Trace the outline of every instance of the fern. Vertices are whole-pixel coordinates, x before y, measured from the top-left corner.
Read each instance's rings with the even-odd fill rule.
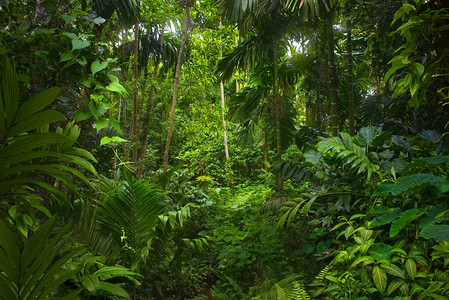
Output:
[[[294,281],[292,290],[288,297],[289,300],[308,300],[312,298],[309,295],[297,281]]]
[[[329,265],[325,266],[318,274],[316,277],[317,280],[321,282],[325,277],[329,271],[331,267],[330,263]]]

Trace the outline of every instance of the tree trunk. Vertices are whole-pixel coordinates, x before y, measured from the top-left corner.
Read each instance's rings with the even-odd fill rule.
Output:
[[[182,30],[182,37],[178,53],[177,63],[175,73],[173,90],[173,94],[171,111],[169,127],[166,139],[166,143],[164,151],[164,156],[163,171],[164,175],[167,172],[168,168],[169,150],[173,128],[175,111],[176,107],[177,95],[180,75],[182,60],[184,46],[187,39],[190,22],[190,7],[186,6],[184,9],[185,13],[185,18]]]
[[[133,71],[133,81],[134,79],[133,88],[133,107],[130,131],[130,135],[133,145],[133,161],[135,162],[137,159],[137,125],[138,103],[138,62],[139,28],[139,23],[136,23],[134,27],[134,48]]]
[[[223,132],[224,144],[225,156],[227,163],[229,160],[228,142],[227,137],[227,130],[225,116],[225,103],[224,86],[222,81],[220,81],[220,90],[221,100],[222,114]],[[222,26],[222,22],[220,18],[219,24],[219,28],[223,27]],[[220,59],[222,56],[222,51],[220,48]]]
[[[227,126],[225,116],[225,101],[224,86],[223,81],[220,81],[220,89],[221,103],[222,115],[223,133],[224,149],[225,153],[226,165],[226,171],[228,172],[229,176],[229,180],[231,187],[233,184],[232,169],[230,163],[230,159],[228,145],[227,130]],[[220,18],[219,24],[219,28],[223,27],[222,26],[222,22]],[[220,48],[220,59],[222,56],[222,51]]]
[[[281,98],[279,94],[278,79],[278,68],[277,41],[273,38],[273,61],[274,65],[273,96],[274,105],[275,121],[276,138],[277,154],[277,164],[281,164],[282,160],[281,155],[282,155],[281,132]],[[280,190],[284,189],[283,188],[283,182],[282,173],[280,170],[277,176],[277,185]]]
[[[328,49],[331,83],[330,82],[331,105],[331,122],[332,136],[337,136],[338,134],[338,81],[335,63],[334,54],[334,29],[333,31],[334,12],[332,8],[331,8],[327,15],[327,29]]]
[[[225,104],[224,87],[223,83],[221,80],[220,85],[221,100],[222,114],[223,134],[224,143],[225,157],[226,161],[228,162],[230,158],[228,148],[227,129],[225,117]]]
[[[309,113],[309,105],[306,97],[305,108],[305,116],[306,126],[308,127],[310,126]],[[308,89],[307,80],[306,76],[303,76],[304,86],[304,92],[307,94]],[[303,48],[303,45],[302,46]]]
[[[355,105],[354,104],[354,94],[353,71],[352,47],[352,36],[351,32],[352,28],[350,17],[350,9],[351,8],[347,7],[347,44],[348,66],[348,95],[349,117],[348,115],[349,121],[349,132],[352,137],[355,133],[355,128],[354,109]]]
[[[154,67],[150,92],[147,105],[145,123],[143,127],[143,131],[140,139],[141,143],[141,151],[139,157],[140,164],[138,170],[138,176],[142,176],[143,172],[143,162],[145,157],[147,144],[148,142],[148,137],[151,124],[152,111],[155,94],[155,81],[156,83],[159,68],[161,59],[160,55],[157,56]],[[164,21],[161,28],[161,32],[159,38],[159,45],[162,46],[163,44],[166,24]],[[170,0],[166,0],[167,5]]]
[[[128,123],[127,122],[127,100],[124,96],[123,99],[123,103],[122,107],[123,111],[122,113],[123,119],[122,123],[123,131],[126,132],[127,130]],[[125,161],[128,162],[129,160],[129,144],[124,142],[123,147],[124,147]],[[125,50],[124,45],[126,41],[125,36],[125,32],[122,32],[122,50],[124,54]],[[125,68],[122,68],[121,75],[122,82],[126,82],[126,79]]]

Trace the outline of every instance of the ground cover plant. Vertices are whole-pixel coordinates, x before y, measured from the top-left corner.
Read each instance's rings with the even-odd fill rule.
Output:
[[[22,1],[0,0],[0,237],[0,299],[254,299],[449,299],[449,141],[447,137],[449,92],[449,10],[443,1],[304,0],[300,1],[232,0],[140,0],[44,0]]]

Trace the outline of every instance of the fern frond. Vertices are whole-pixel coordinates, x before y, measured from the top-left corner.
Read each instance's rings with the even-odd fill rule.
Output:
[[[300,284],[296,281],[293,282],[293,287],[291,292],[288,296],[288,300],[310,300],[311,298],[309,295]]]

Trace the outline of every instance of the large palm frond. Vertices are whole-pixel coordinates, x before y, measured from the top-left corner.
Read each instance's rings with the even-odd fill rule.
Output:
[[[116,11],[120,23],[126,27],[130,27],[137,22],[139,18],[140,10],[139,1],[135,0],[92,0],[92,7],[99,15],[105,19],[110,19]]]
[[[318,0],[320,1],[314,0],[281,0],[282,5],[287,9],[300,15],[302,20],[309,21],[314,19],[320,16],[324,9],[327,13],[331,8],[337,4],[337,0]]]
[[[163,191],[156,186],[140,180],[132,180],[122,184],[116,193],[101,201],[98,208],[100,212],[99,221],[105,230],[111,232],[113,237],[118,244],[124,245],[124,248],[127,252],[130,264],[137,264],[132,267],[135,267],[140,262],[140,258],[145,256],[149,249],[149,245],[154,234],[154,229],[159,221],[159,216],[164,211],[165,207],[161,202],[164,195]]]
[[[38,299],[45,299],[54,293],[55,289],[69,279],[79,271],[79,269],[68,270],[61,267],[72,258],[78,250],[76,249],[69,251],[61,256],[61,252],[68,241],[68,235],[66,234],[71,224],[68,224],[53,237],[51,237],[55,226],[56,217],[52,217],[28,239],[23,239],[18,233],[11,230],[4,220],[0,219],[0,299],[5,300],[18,300],[25,299],[29,300]],[[72,299],[82,290],[78,290],[65,297],[65,299]]]
[[[260,35],[251,37],[240,43],[234,48],[232,52],[225,55],[218,63],[216,73],[225,81],[230,79],[236,70],[246,70],[258,65],[263,65],[272,61],[273,59],[273,54],[271,48],[267,47],[267,45],[271,45],[271,42],[267,36]]]
[[[64,130],[60,128],[54,133],[48,133],[49,124],[58,121],[65,121],[66,119],[62,114],[54,110],[43,110],[55,100],[60,93],[60,89],[56,87],[40,92],[19,107],[19,87],[16,74],[9,60],[5,58],[2,62],[2,83],[0,95],[0,194],[14,192],[17,196],[19,190],[26,195],[33,185],[48,191],[62,200],[68,201],[67,196],[53,185],[44,180],[42,176],[49,176],[57,179],[76,192],[75,188],[69,178],[76,177],[91,185],[88,179],[77,168],[70,166],[75,164],[83,167],[92,173],[97,174],[94,168],[88,160],[96,161],[92,155],[84,149],[73,147],[80,132],[79,127],[70,122]]]

